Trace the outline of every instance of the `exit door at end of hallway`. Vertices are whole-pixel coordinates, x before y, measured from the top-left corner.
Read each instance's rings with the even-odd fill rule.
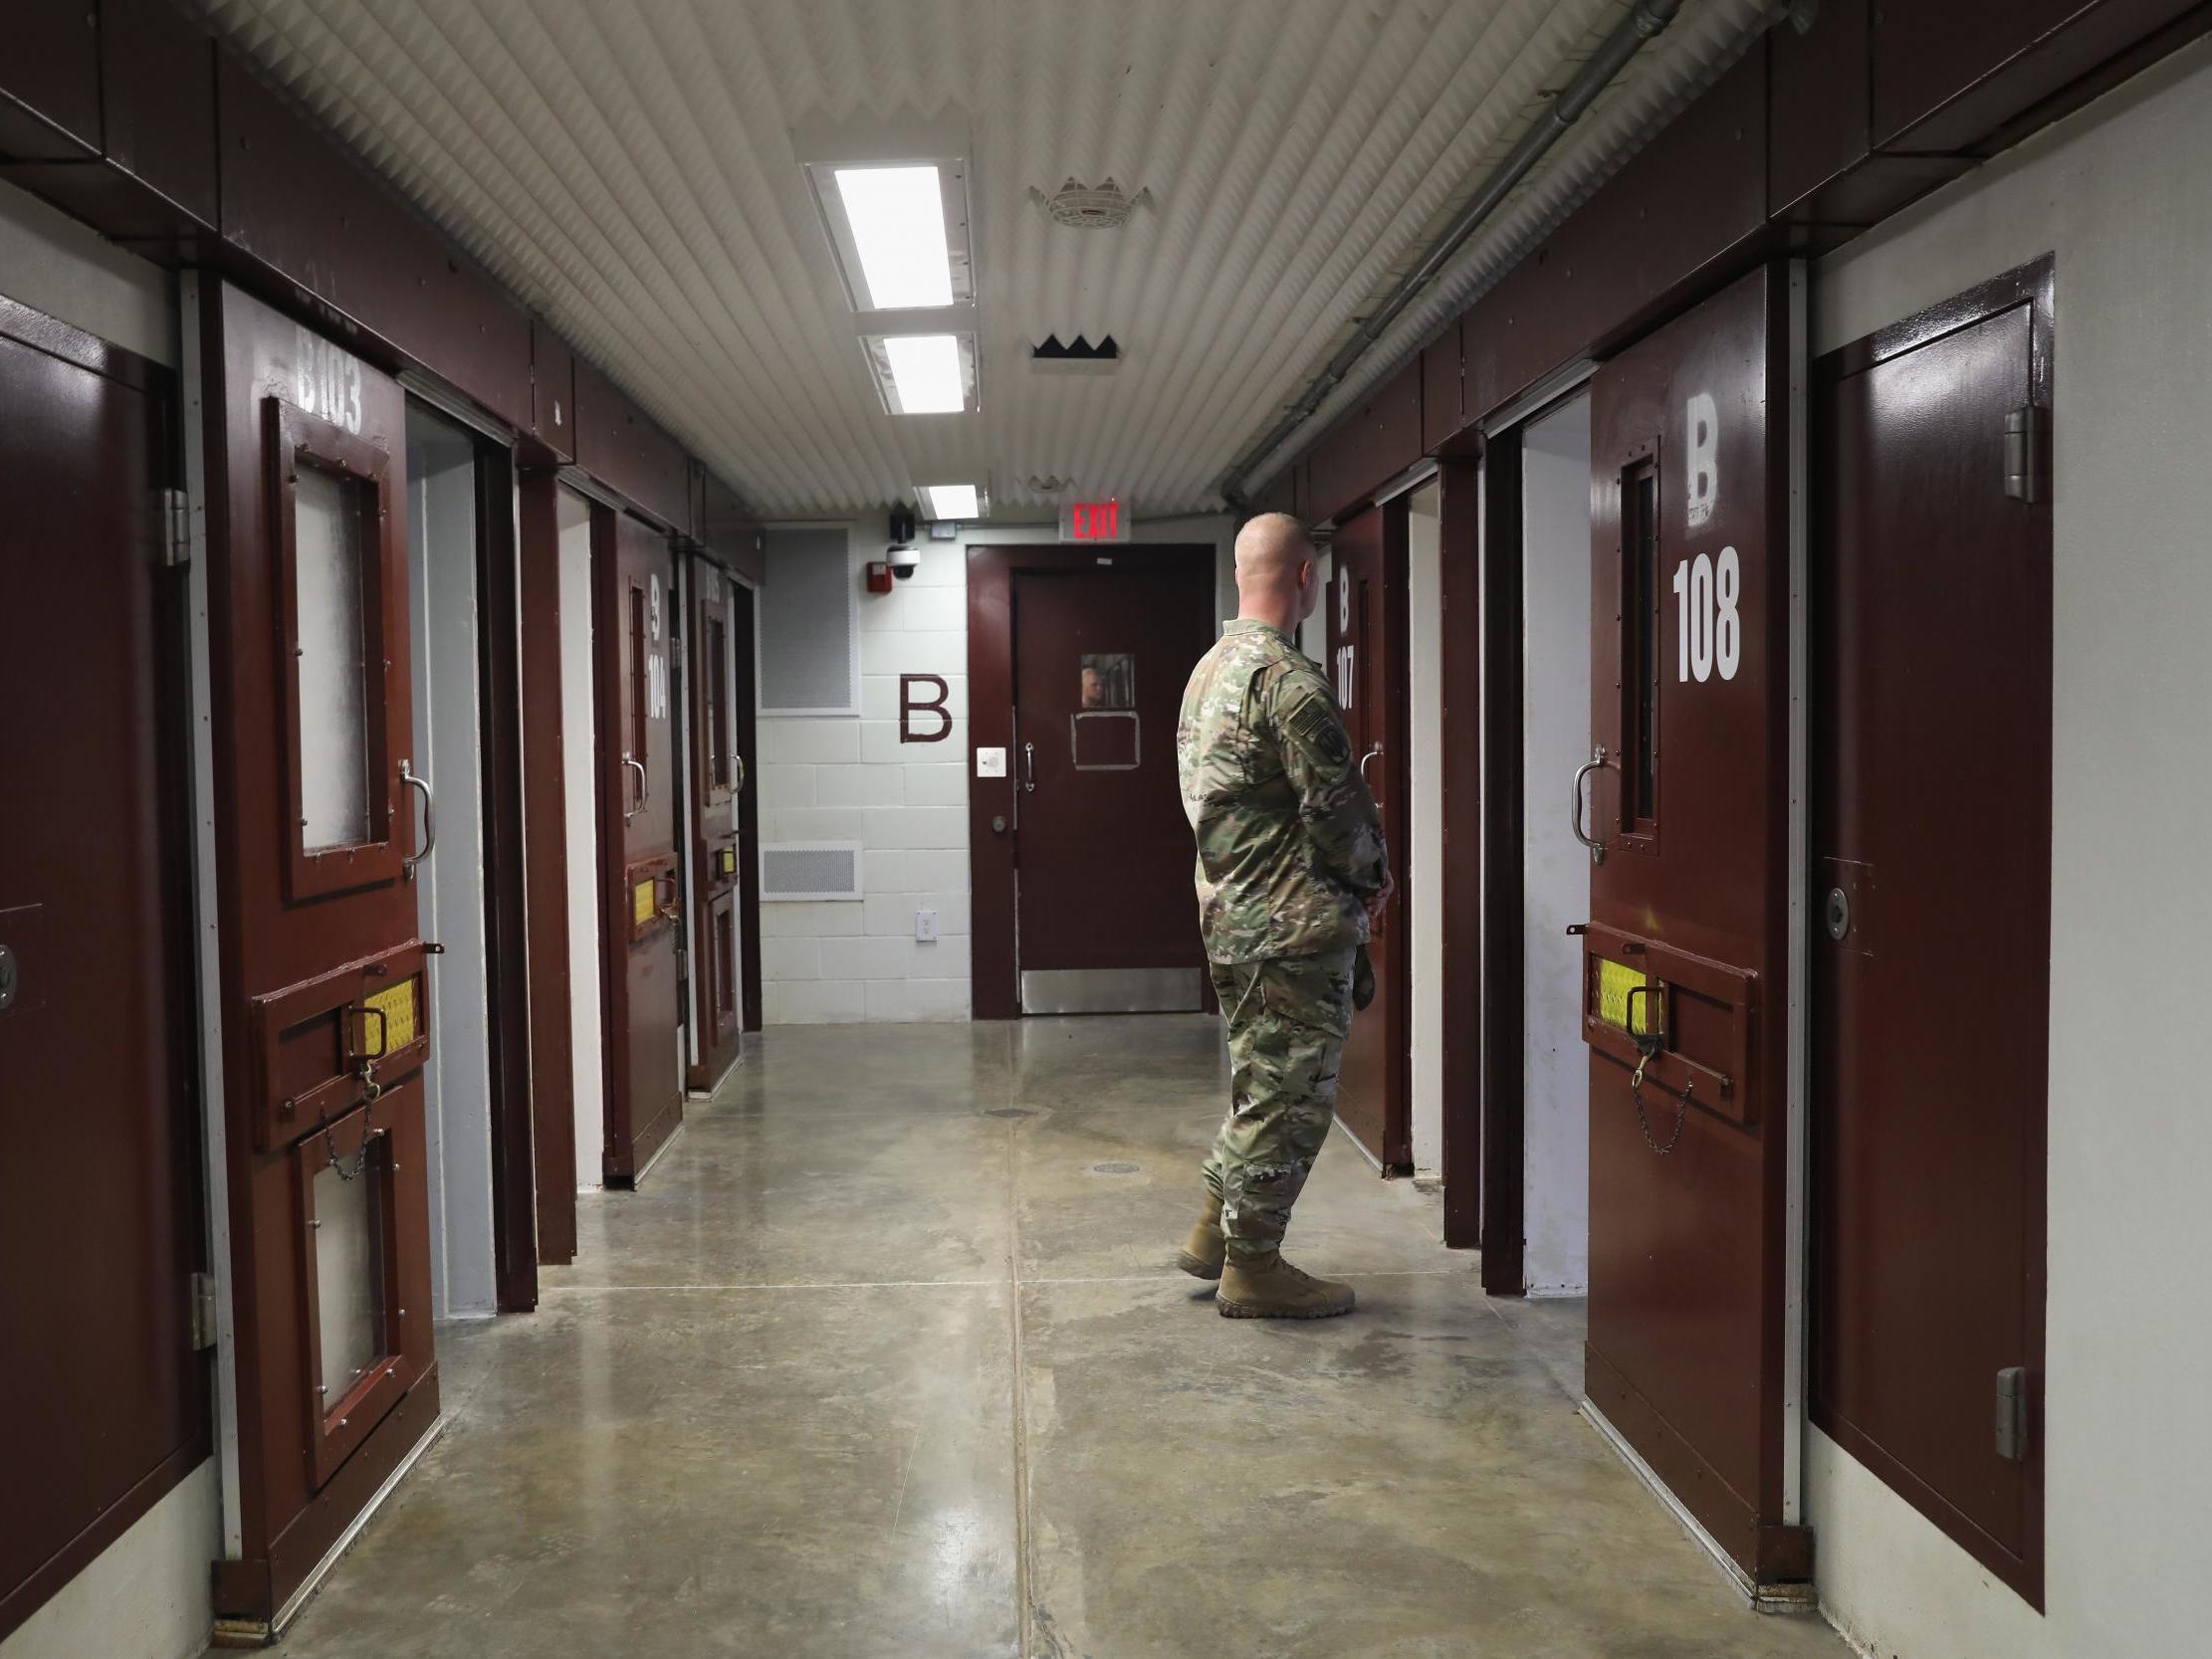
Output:
[[[1016,942],[1021,1010],[1028,1014],[1196,1010],[1204,1005],[1205,973],[1192,875],[1194,848],[1178,790],[1175,738],[1182,695],[1192,669],[1216,636],[1211,548],[1171,564],[1117,565],[1105,556],[1066,568],[1017,570],[1012,577],[1013,792],[1016,875]]]

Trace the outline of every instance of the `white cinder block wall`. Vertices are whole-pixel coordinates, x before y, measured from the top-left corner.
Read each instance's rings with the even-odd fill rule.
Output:
[[[759,730],[761,835],[764,843],[817,840],[861,843],[863,901],[766,903],[762,905],[764,1017],[768,1024],[966,1021],[972,1008],[971,899],[968,836],[967,547],[985,543],[1051,542],[1055,532],[1048,524],[965,530],[957,542],[922,541],[919,569],[887,595],[859,595],[861,710],[859,717],[762,718]],[[943,677],[954,728],[942,742],[900,741],[899,676],[920,673]],[[1217,516],[1138,525],[1137,541],[1210,543],[1219,591],[1226,581],[1225,614],[1233,614],[1232,519]],[[864,561],[889,545],[884,521],[854,523],[851,550]],[[935,910],[940,937],[931,943],[916,940],[916,911]],[[758,608],[762,628],[774,627],[774,593],[764,587]],[[917,716],[918,729],[935,729],[936,720]]]
[[[764,1018],[771,1024],[967,1019],[970,1007],[970,924],[966,772],[967,659],[965,553],[960,543],[924,543],[919,569],[888,593],[859,596],[860,717],[763,718],[759,730],[761,835],[764,843],[814,840],[856,841],[862,846],[863,900],[762,904]],[[940,742],[901,742],[900,675],[934,673],[946,681],[952,731]],[[880,524],[854,529],[855,546],[865,557],[887,546]],[[928,943],[916,940],[916,912],[935,911],[940,937]],[[763,627],[774,626],[774,592],[765,587],[759,604]],[[942,722],[917,716],[917,730],[934,730]]]

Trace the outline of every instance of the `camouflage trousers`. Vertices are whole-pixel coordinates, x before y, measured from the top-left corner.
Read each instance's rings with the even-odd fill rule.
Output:
[[[1206,1182],[1222,1200],[1221,1224],[1229,1255],[1251,1259],[1279,1248],[1294,1204],[1332,1125],[1340,1057],[1351,1019],[1354,950],[1211,966],[1212,977],[1225,1018],[1232,1073],[1232,1103],[1205,1168]]]

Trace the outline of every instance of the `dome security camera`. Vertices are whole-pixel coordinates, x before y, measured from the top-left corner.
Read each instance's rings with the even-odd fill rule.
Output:
[[[891,547],[887,552],[886,559],[895,578],[904,579],[912,577],[918,568],[921,557],[921,547],[913,545]]]

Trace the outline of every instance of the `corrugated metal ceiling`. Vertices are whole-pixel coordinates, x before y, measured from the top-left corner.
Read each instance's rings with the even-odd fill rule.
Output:
[[[1369,300],[1386,288],[1627,6],[1617,0],[210,0],[208,16],[270,79],[314,110],[771,517],[829,516],[911,499],[914,485],[988,475],[997,517],[1034,517],[1059,499],[1034,478],[1163,513],[1214,507],[1222,469],[1293,398]],[[793,130],[902,113],[969,124],[983,406],[975,415],[895,418],[882,412],[793,143]],[[1524,195],[1586,190],[1670,105],[1732,56],[1761,20],[1758,0],[1694,0],[1528,183]],[[1152,198],[1117,232],[1057,227],[1031,192],[1109,177]],[[1112,375],[1042,375],[1027,368],[1029,346],[1049,335],[1116,335],[1124,357]]]

